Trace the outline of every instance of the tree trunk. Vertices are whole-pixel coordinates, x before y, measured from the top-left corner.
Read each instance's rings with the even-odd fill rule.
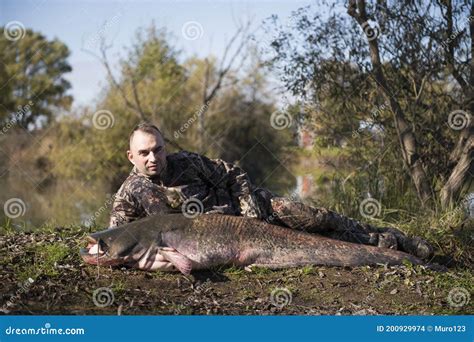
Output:
[[[422,162],[417,151],[417,143],[415,135],[405,117],[405,115],[400,105],[396,99],[392,97],[388,89],[387,81],[383,72],[380,57],[377,37],[368,40],[371,62],[373,69],[373,75],[378,86],[385,98],[390,103],[390,107],[394,117],[394,121],[401,148],[403,160],[413,181],[418,195],[423,205],[432,197],[432,191],[422,164]],[[349,0],[348,14],[353,17],[365,32],[364,28],[368,25],[368,19],[365,7],[365,0]]]
[[[468,124],[462,131],[458,141],[450,156],[450,167],[452,167],[452,171],[440,194],[442,206],[447,207],[457,200],[463,189],[464,185],[472,183],[474,176],[474,124],[472,121],[472,115],[474,112],[474,59],[471,58],[474,51],[474,20],[469,20],[469,30],[471,46],[470,76],[468,82],[463,78],[458,71],[455,63],[454,48],[455,50],[454,41],[449,42],[446,52],[446,57],[450,71],[460,86],[465,97],[466,97],[465,106],[468,110],[468,117],[464,118]],[[446,5],[447,6],[446,17],[448,30],[446,35],[451,36],[453,33],[453,21],[452,4],[449,0]],[[474,2],[471,5],[471,18],[474,17]]]
[[[474,177],[474,125],[471,123],[470,127],[465,128],[459,142],[452,155],[456,159],[456,163],[452,171],[450,176],[441,191],[441,202],[444,208],[448,206],[459,197],[464,185],[473,181]]]

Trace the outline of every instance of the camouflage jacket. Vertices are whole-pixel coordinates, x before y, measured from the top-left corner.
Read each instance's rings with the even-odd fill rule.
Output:
[[[269,199],[272,195],[268,190],[256,188],[251,182],[246,172],[234,165],[219,159],[211,159],[198,154],[185,151],[167,155],[167,168],[157,177],[151,178],[137,172],[135,167],[116,193],[111,212],[109,227],[114,227],[149,215],[181,209],[191,199],[200,206],[199,210],[205,213],[216,212],[224,214],[263,218],[267,217],[270,203]]]

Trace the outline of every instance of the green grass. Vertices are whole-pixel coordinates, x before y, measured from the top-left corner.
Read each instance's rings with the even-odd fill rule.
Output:
[[[118,295],[123,294],[126,290],[127,288],[125,282],[121,280],[115,280],[111,287],[112,290],[114,294],[118,296]]]
[[[43,245],[30,247],[29,253],[33,253],[33,259],[31,264],[29,259],[24,261],[27,263],[18,265],[17,270],[17,276],[20,281],[23,281],[29,278],[36,278],[40,276],[54,277],[60,275],[60,271],[58,270],[57,265],[71,254],[69,247],[61,243],[56,243],[49,245]]]
[[[314,269],[313,265],[309,265],[302,267],[300,271],[302,273],[300,274],[307,275],[312,274],[314,273]]]

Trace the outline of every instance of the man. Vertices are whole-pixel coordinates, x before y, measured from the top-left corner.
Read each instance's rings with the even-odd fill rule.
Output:
[[[233,215],[241,215],[251,217],[266,217],[265,213],[260,212],[261,207],[257,204],[251,183],[247,175],[242,169],[221,160],[212,160],[194,153],[184,151],[167,155],[164,140],[160,131],[156,126],[145,123],[137,126],[130,135],[130,148],[127,152],[127,157],[134,167],[129,176],[117,192],[112,209],[109,227],[114,227],[147,216],[176,209],[180,209],[184,202],[192,198],[202,207],[202,211],[207,213],[212,212]]]
[[[241,168],[218,159],[212,159],[185,151],[167,155],[163,137],[159,129],[152,124],[142,123],[133,129],[129,139],[130,145],[126,155],[134,167],[130,174],[116,194],[112,208],[109,226],[112,228],[146,216],[180,209],[184,214],[194,215],[196,210],[202,213],[217,213],[260,218],[272,223],[320,234],[347,241],[403,250],[422,258],[429,258],[433,249],[422,239],[408,237],[395,228],[377,228],[357,221],[323,208],[316,208],[276,196],[266,189],[258,188],[252,184],[247,174]],[[163,258],[161,270],[172,270],[172,265]]]

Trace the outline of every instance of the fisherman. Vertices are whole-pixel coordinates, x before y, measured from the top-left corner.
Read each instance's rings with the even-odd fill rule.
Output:
[[[112,228],[151,215],[180,210],[186,215],[192,216],[198,213],[216,213],[257,218],[275,224],[328,236],[335,239],[401,250],[423,259],[430,258],[433,248],[423,239],[416,237],[411,238],[395,228],[379,228],[365,224],[323,208],[316,208],[282,197],[278,197],[267,189],[259,188],[252,184],[246,172],[237,166],[219,159],[210,159],[202,155],[185,151],[167,154],[162,133],[155,125],[148,123],[141,123],[132,130],[129,139],[128,159],[134,166],[130,174],[116,193],[111,212],[109,227]],[[163,270],[170,270],[170,265],[163,258]]]

